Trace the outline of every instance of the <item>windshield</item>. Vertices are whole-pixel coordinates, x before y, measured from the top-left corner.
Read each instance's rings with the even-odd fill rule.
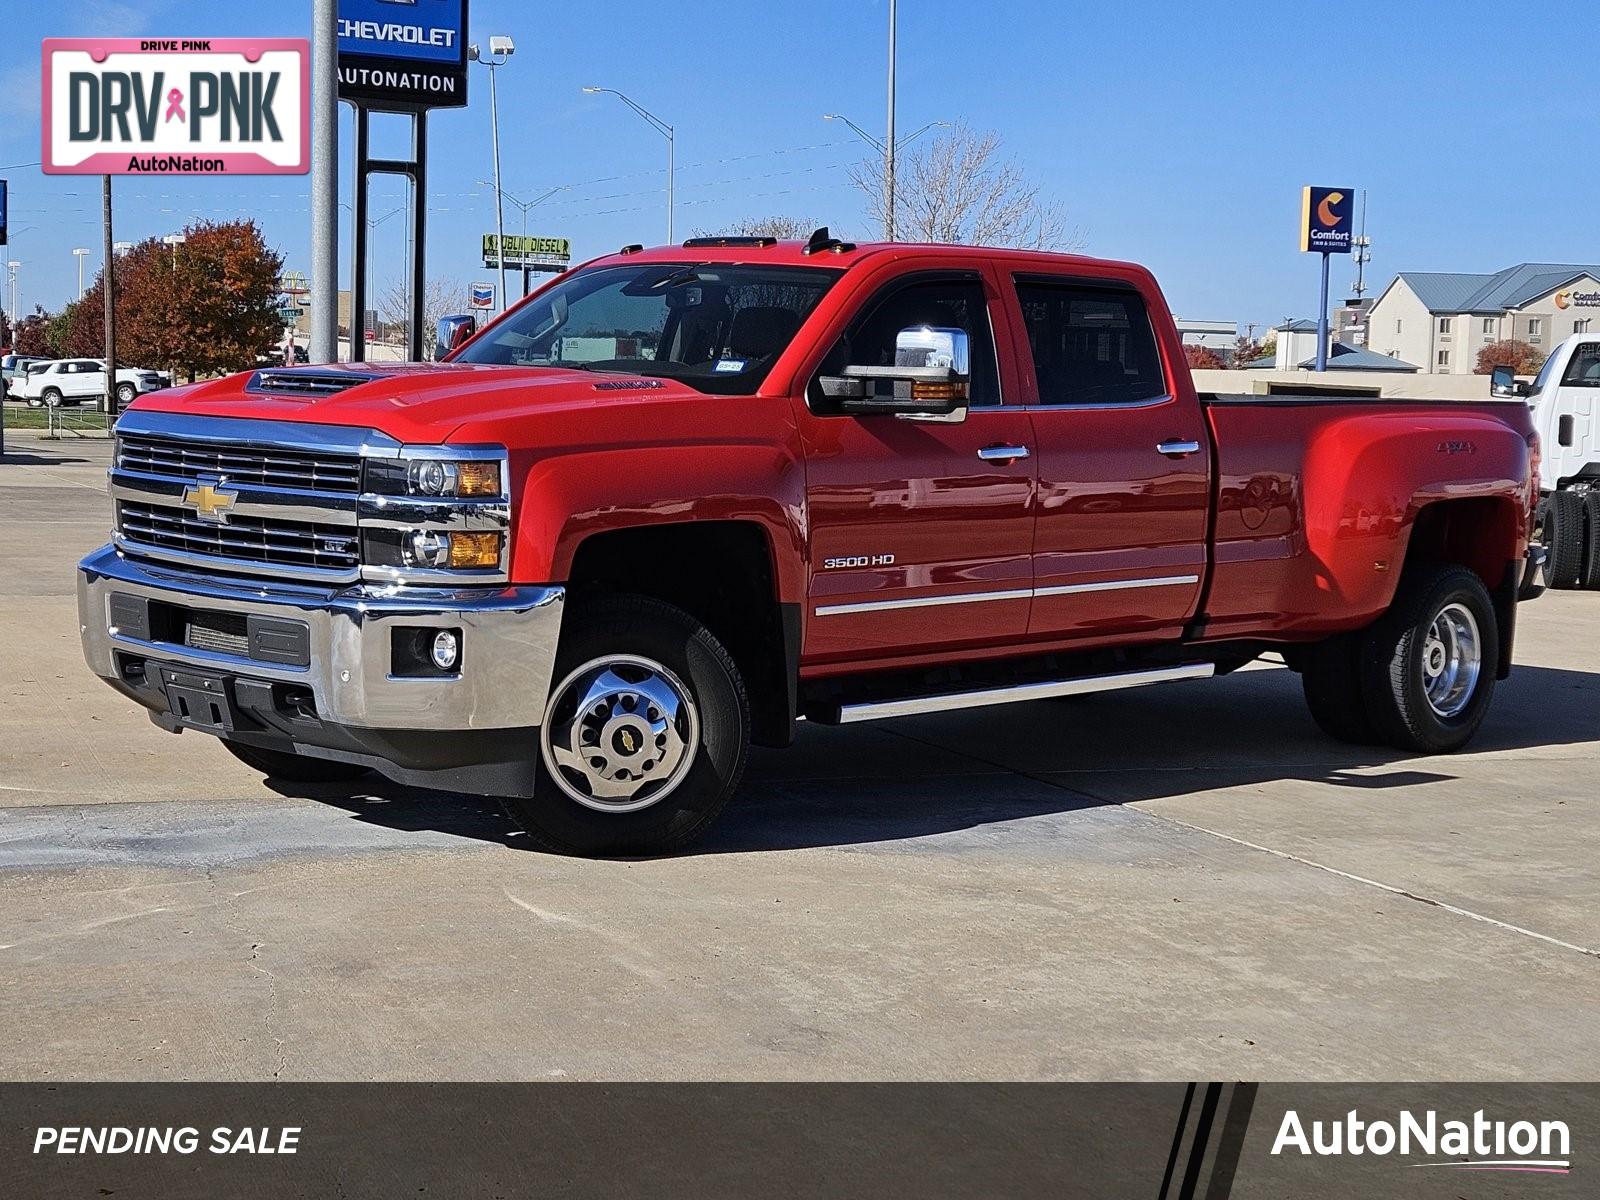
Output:
[[[708,393],[752,395],[802,323],[843,271],[818,268],[715,263],[653,263],[593,268],[561,281],[505,318],[453,358],[456,362],[563,367],[672,378]]]

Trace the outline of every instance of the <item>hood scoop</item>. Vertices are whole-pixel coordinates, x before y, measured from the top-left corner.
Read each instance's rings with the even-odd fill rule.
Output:
[[[261,369],[253,373],[245,388],[245,392],[290,396],[295,395],[311,397],[334,394],[376,379],[376,375],[344,370],[325,370],[313,368]]]

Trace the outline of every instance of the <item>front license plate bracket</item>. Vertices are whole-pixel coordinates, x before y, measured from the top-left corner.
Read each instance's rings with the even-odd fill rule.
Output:
[[[170,715],[185,725],[203,729],[232,732],[235,728],[235,716],[226,676],[162,667],[161,676],[167,698]]]

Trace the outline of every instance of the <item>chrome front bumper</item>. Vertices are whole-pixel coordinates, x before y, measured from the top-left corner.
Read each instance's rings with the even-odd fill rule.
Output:
[[[483,731],[532,728],[542,723],[559,637],[565,592],[561,586],[465,588],[402,587],[361,584],[335,589],[204,576],[129,560],[111,545],[91,553],[80,565],[78,584],[80,628],[86,661],[108,683],[154,709],[151,697],[127,686],[122,659],[134,658],[309,689],[319,722],[358,730]],[[198,610],[303,621],[309,629],[309,666],[289,666],[162,641],[133,637],[112,623],[110,603],[116,593]],[[391,671],[392,630],[398,626],[462,629],[462,659],[459,674],[441,678],[401,677]]]

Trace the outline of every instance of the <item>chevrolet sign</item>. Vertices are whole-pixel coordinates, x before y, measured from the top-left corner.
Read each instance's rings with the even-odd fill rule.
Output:
[[[339,97],[372,109],[408,111],[439,107],[459,107],[467,104],[466,0],[338,0]]]

